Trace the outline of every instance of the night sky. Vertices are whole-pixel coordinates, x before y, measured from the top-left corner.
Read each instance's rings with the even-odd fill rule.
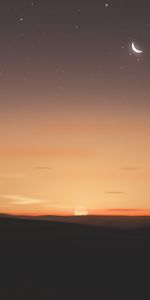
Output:
[[[77,1],[15,0],[11,1],[5,0],[0,3],[0,132],[0,212],[35,214],[76,214],[99,213],[149,214],[150,208],[150,138],[150,97],[150,2],[143,0]],[[136,53],[132,47],[133,42],[135,47],[140,53]]]

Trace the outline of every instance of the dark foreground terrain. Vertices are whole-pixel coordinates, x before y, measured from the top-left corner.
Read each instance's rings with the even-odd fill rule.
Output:
[[[150,290],[149,286],[150,278],[150,227],[147,226],[140,229],[120,229],[100,227],[85,225],[33,220],[15,219],[8,217],[0,217],[0,300],[30,300],[81,299],[103,300],[110,299],[150,299]]]

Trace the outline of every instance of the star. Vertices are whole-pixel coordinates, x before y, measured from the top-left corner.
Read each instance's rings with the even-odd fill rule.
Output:
[[[77,31],[79,29],[79,25],[76,25],[75,28]]]
[[[110,5],[107,3],[106,2],[105,7],[108,7]]]
[[[19,18],[20,22],[23,22],[24,18],[23,20],[23,17],[21,17]]]

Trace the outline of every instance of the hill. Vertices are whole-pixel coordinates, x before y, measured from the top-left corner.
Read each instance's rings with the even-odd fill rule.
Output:
[[[2,300],[10,300],[8,299],[22,300],[74,299],[137,299],[138,296],[144,299],[148,299],[149,285],[149,278],[146,273],[149,272],[150,227],[135,229],[118,229],[76,224],[70,224],[62,222],[54,222],[34,220],[17,219],[6,216],[0,218],[0,242],[1,272],[0,291]]]

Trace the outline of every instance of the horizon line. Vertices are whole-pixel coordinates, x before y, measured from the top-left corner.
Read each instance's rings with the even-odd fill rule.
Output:
[[[88,213],[85,215],[81,213],[81,214],[77,216],[77,215],[74,214],[74,210],[66,211],[52,211],[50,212],[42,211],[38,213],[36,212],[31,212],[25,213],[21,211],[19,212],[11,211],[13,212],[0,212],[0,215],[21,216],[19,217],[39,217],[45,216],[62,217],[99,217],[108,216],[113,217],[118,216],[122,217],[125,216],[129,217],[140,216],[150,217],[150,209],[105,209],[103,210],[88,210]]]

